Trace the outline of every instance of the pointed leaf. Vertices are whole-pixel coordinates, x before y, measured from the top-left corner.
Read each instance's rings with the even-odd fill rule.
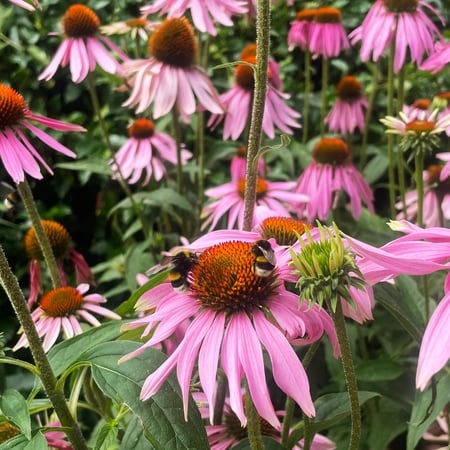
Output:
[[[118,430],[117,424],[113,422],[108,422],[102,426],[97,436],[94,448],[94,450],[108,450],[116,441]]]
[[[8,420],[18,427],[28,440],[31,439],[31,423],[26,400],[17,390],[7,390],[0,398],[0,408],[3,414]]]
[[[20,435],[8,440],[0,445],[0,450],[48,450],[49,448],[46,439],[40,431],[35,434],[31,440],[28,440],[24,435]]]

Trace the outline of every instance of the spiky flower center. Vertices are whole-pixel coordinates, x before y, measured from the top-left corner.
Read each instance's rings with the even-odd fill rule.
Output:
[[[49,316],[54,317],[64,317],[75,313],[79,309],[83,302],[83,297],[79,291],[72,287],[60,287],[55,289],[54,289],[45,294],[41,300],[40,305],[41,309]]]
[[[57,222],[50,220],[41,220],[45,232],[49,240],[52,249],[56,258],[58,259],[62,259],[68,255],[70,248],[71,236],[64,226]],[[44,258],[37,238],[33,227],[30,227],[25,236],[25,250],[30,259],[37,260],[43,260]]]
[[[234,241],[236,242],[227,242],[210,247],[200,254],[197,261],[192,270],[192,278],[190,287],[195,297],[203,307],[228,313],[244,311],[250,313],[253,309],[261,307],[269,300],[278,285],[275,271],[267,277],[257,276],[254,271],[255,255],[252,251],[253,243]]]
[[[427,173],[428,177],[427,180],[427,184],[433,188],[437,193],[443,196],[450,193],[450,176],[444,180],[440,180],[440,176],[443,166],[441,165],[430,165],[427,169]]]
[[[135,19],[130,19],[125,22],[128,27],[133,28],[145,28],[146,24],[146,19],[142,18],[133,18]]]
[[[448,101],[446,102],[450,102],[450,91],[448,92],[444,92],[437,94],[437,97],[443,99]]]
[[[344,77],[338,82],[337,87],[337,94],[339,98],[345,101],[351,102],[360,99],[362,95],[362,84],[353,76],[349,75]]]
[[[98,31],[100,24],[99,18],[93,10],[84,5],[78,4],[74,4],[69,7],[62,19],[62,27],[66,36],[70,38],[85,38],[94,36]]]
[[[245,90],[249,91],[253,91],[254,87],[254,71],[252,66],[245,64],[238,64],[235,69],[234,78],[235,76],[235,81],[239,86]],[[251,64],[256,65],[256,56],[249,56],[241,60]]]
[[[327,24],[328,23],[341,23],[341,13],[339,9],[330,7],[323,7],[316,10],[315,9],[314,22],[319,23]]]
[[[7,128],[18,124],[18,122],[24,118],[27,105],[23,97],[15,90],[3,84],[0,84],[0,130],[3,130]]]
[[[431,101],[427,99],[423,98],[421,98],[414,101],[413,106],[414,107],[418,109],[426,111],[427,110],[431,107]]]
[[[256,198],[259,199],[264,198],[268,190],[268,185],[267,181],[263,179],[258,177],[256,183]],[[240,179],[238,182],[238,192],[241,197],[244,198],[245,194],[246,184],[246,179]]]
[[[289,217],[271,217],[264,219],[260,226],[262,237],[267,240],[273,237],[279,245],[292,245],[297,241],[298,235],[302,235],[305,231],[306,228],[311,229],[313,228],[311,224],[300,220]]]
[[[348,158],[350,154],[348,147],[345,142],[341,139],[337,138],[323,138],[318,141],[313,150],[312,154],[313,158],[317,163],[321,164],[338,165],[342,165]]]
[[[415,120],[408,122],[406,125],[406,130],[414,133],[419,135],[426,134],[427,134],[434,130],[436,125],[435,122],[431,121],[421,120]]]
[[[296,20],[299,21],[304,21],[311,22],[313,21],[316,14],[317,9],[304,9],[306,10],[298,11],[296,14]]]
[[[255,57],[256,59],[256,53],[257,49],[256,44],[252,43],[253,44],[248,44],[242,51],[240,57],[241,60],[244,60],[249,57]]]
[[[5,442],[15,436],[17,436],[21,434],[20,430],[16,427],[8,422],[3,422],[5,423],[0,424],[0,444],[4,443]]]
[[[149,138],[153,136],[155,129],[153,121],[145,118],[141,118],[136,120],[128,129],[129,136],[140,140]]]
[[[419,4],[418,0],[383,0],[384,5],[387,11],[393,13],[414,13],[417,9]]]
[[[158,60],[166,64],[177,67],[186,68],[194,64],[197,50],[197,46],[193,28],[185,17],[171,18],[165,19],[161,25],[151,34],[148,45],[149,52]]]
[[[354,307],[356,307],[349,290],[351,286],[361,289],[365,284],[361,273],[355,262],[355,257],[344,244],[337,227],[333,224],[332,228],[319,226],[320,240],[314,240],[307,228],[305,231],[306,241],[299,237],[299,242],[301,249],[297,254],[291,247],[291,264],[294,268],[293,273],[299,276],[296,286],[299,290],[300,298],[313,303],[318,303],[321,307],[324,302],[335,312],[337,303],[342,297]]]

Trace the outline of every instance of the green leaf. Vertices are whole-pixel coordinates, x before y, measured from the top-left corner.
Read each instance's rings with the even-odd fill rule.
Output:
[[[380,179],[386,172],[389,163],[388,159],[386,155],[380,153],[374,157],[370,159],[370,160],[366,165],[363,170],[363,174],[367,182],[372,185]]]
[[[436,388],[436,394],[434,398],[433,397],[431,388],[423,392],[417,391],[416,393],[415,402],[412,410],[407,437],[407,450],[412,450],[416,449],[416,446],[423,434],[450,400],[450,375],[446,375],[438,381]]]
[[[404,367],[394,361],[384,358],[366,361],[355,368],[357,379],[360,381],[385,381],[397,379],[404,371]]]
[[[110,166],[103,160],[87,159],[70,162],[65,162],[56,164],[56,167],[61,168],[78,171],[94,173],[107,175],[112,177],[113,172]]]
[[[422,322],[419,320],[415,311],[415,307],[410,304],[414,301],[411,298],[403,296],[397,288],[387,283],[379,283],[374,288],[374,292],[377,302],[383,306],[399,323],[410,335],[414,339],[420,344],[422,337]],[[402,282],[403,275],[396,278]]]
[[[121,443],[120,450],[147,450],[150,448],[152,448],[144,433],[144,428],[139,418],[135,417],[126,428],[123,438]]]
[[[81,354],[101,343],[113,340],[121,335],[120,328],[126,321],[111,321],[89,330],[81,334],[58,344],[52,348],[48,354],[48,357],[54,371],[57,376],[61,375],[70,366],[79,360]]]
[[[23,435],[19,435],[1,444],[0,445],[0,450],[48,450],[49,448],[46,440],[42,433],[39,430],[30,441]]]
[[[283,446],[278,442],[271,438],[267,436],[263,436],[262,439],[264,447],[264,450],[282,450],[286,448]],[[248,439],[247,437],[246,439],[242,440],[238,445],[234,446],[233,445],[233,450],[251,450],[252,448]]]
[[[4,416],[6,416],[7,420],[11,422],[18,427],[28,440],[31,439],[31,423],[26,400],[17,390],[7,390],[0,398],[0,408]]]
[[[118,427],[116,423],[111,421],[103,425],[98,433],[94,448],[94,450],[108,450],[113,444],[117,442]]]
[[[149,374],[158,368],[167,359],[165,355],[153,348],[147,349],[143,354],[121,364],[117,364],[118,359],[128,353],[138,348],[140,344],[127,341],[119,341],[100,344],[81,355],[80,360],[91,363],[93,378],[105,395],[120,403],[126,403],[130,408],[141,420],[145,431],[154,448],[187,449],[198,449],[209,448],[205,430],[198,410],[192,398],[189,403],[188,421],[184,420],[181,394],[176,378],[172,375],[156,394],[146,401],[140,401],[139,396],[143,383]]]

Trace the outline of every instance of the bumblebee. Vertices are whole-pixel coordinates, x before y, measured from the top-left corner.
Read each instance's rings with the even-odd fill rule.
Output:
[[[181,251],[170,258],[169,266],[171,264],[171,269],[169,273],[168,278],[174,290],[178,292],[185,292],[189,287],[188,274],[192,269],[194,265],[198,262],[198,258],[196,254],[188,251]]]
[[[268,277],[272,273],[275,268],[276,262],[274,252],[272,248],[270,243],[266,240],[259,240],[254,243],[251,249],[252,254],[255,255],[253,270],[256,276],[263,277]]]

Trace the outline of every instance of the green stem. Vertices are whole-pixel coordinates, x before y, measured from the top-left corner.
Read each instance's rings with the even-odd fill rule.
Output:
[[[398,185],[401,203],[402,205],[403,218],[407,216],[406,212],[407,208],[406,203],[406,196],[405,173],[403,157],[403,153],[398,147],[397,156],[397,165]],[[395,111],[396,115],[398,114],[399,110],[401,110],[404,100],[405,67],[404,69],[404,65],[398,73],[397,82],[397,111]]]
[[[372,78],[372,89],[369,96],[368,101],[368,107],[365,114],[365,124],[360,153],[360,170],[363,170],[366,164],[367,158],[367,149],[369,130],[369,125],[371,121],[372,117],[373,110],[378,88],[380,74],[379,73],[379,64],[380,63],[376,62],[373,67]]]
[[[228,385],[227,378],[223,370],[221,368],[218,373],[218,379],[217,383],[216,396],[214,408],[213,419],[213,425],[219,425],[222,423],[223,411],[224,406],[227,393]]]
[[[173,126],[174,138],[176,142],[176,147],[177,161],[176,170],[177,188],[177,192],[181,194],[182,192],[182,173],[183,171],[181,153],[181,131],[179,121],[178,114],[175,108],[172,111],[172,122]]]
[[[390,210],[390,216],[395,217],[396,190],[395,183],[395,174],[394,151],[394,135],[388,134],[387,138],[388,160],[388,176],[389,188]],[[395,49],[395,39],[393,39],[390,48],[388,63],[387,93],[387,116],[394,116],[394,72],[393,68]]]
[[[25,299],[21,290],[18,282],[10,267],[5,255],[2,247],[0,245],[0,281],[13,307],[28,341],[30,350],[39,373],[40,378],[49,399],[63,427],[65,427],[67,436],[75,450],[88,450],[85,440],[77,423],[71,414],[62,390],[57,389],[57,380],[43,348]]]
[[[246,178],[246,186],[244,198],[244,220],[243,229],[247,231],[251,230],[253,223],[253,219],[256,197],[257,166],[254,162],[258,156],[258,152],[260,147],[262,132],[262,127],[268,76],[267,77],[270,42],[270,0],[257,0],[256,37],[257,57],[256,64],[255,83],[253,100],[252,113],[247,151]]]
[[[347,333],[345,321],[341,301],[336,302],[336,311],[331,313],[334,323],[339,345],[340,347],[342,364],[348,392],[350,405],[351,429],[350,441],[348,448],[350,450],[358,450],[361,433],[361,416],[359,404],[357,380],[354,368],[350,344]]]
[[[256,409],[251,396],[249,389],[247,380],[245,380],[245,392],[246,390],[245,410],[247,418],[247,432],[251,450],[264,450],[264,445],[262,439],[260,419],[259,415]]]
[[[137,203],[136,202],[130,189],[128,184],[125,180],[120,167],[117,161],[113,147],[110,140],[106,124],[102,116],[100,104],[95,84],[92,73],[90,72],[87,77],[89,90],[92,104],[95,114],[100,125],[101,130],[111,158],[114,164],[114,171],[121,187],[128,198],[135,213],[141,223],[143,233],[146,239],[150,237],[149,228],[142,211],[142,205]]]
[[[416,222],[418,226],[423,227],[423,208],[424,190],[423,175],[424,157],[422,151],[415,151],[415,174],[417,194],[417,215]]]
[[[62,282],[56,259],[55,258],[50,242],[42,224],[42,222],[36,207],[30,187],[27,181],[25,180],[22,182],[18,183],[17,187],[31,222],[38,242],[51,277],[53,288],[61,287]]]
[[[328,104],[328,81],[329,63],[327,58],[322,58],[322,96],[321,100],[320,119],[320,135],[323,139],[325,132],[325,118],[327,110]]]
[[[303,130],[302,143],[304,144],[308,141],[309,127],[309,116],[310,106],[311,82],[311,52],[307,48],[304,53],[304,71],[305,81],[304,98],[303,121]]]

